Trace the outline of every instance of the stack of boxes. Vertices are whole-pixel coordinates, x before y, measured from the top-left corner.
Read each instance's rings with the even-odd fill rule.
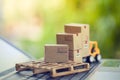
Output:
[[[45,61],[48,62],[69,62],[67,61],[71,60],[75,62],[82,63],[82,58],[88,56],[89,54],[89,25],[85,24],[66,24],[64,27],[65,33],[60,33],[56,34],[57,44],[53,46],[49,45],[50,46],[46,45],[45,48]],[[57,49],[60,47],[63,49],[60,49],[60,53],[59,50],[57,52],[56,48]],[[60,46],[61,44],[63,46]],[[53,47],[54,49],[52,49]]]
[[[57,44],[67,44],[69,47],[69,60],[71,60],[75,62],[82,62],[82,58],[88,56],[89,54],[89,25],[85,24],[66,24],[64,27],[65,33],[58,33],[57,36]]]
[[[59,33],[56,35],[57,39],[57,44],[67,44],[69,47],[69,59],[76,62],[81,62],[82,60],[80,53],[81,52],[80,49],[82,46],[79,42],[82,42],[78,40],[81,40],[79,39],[80,37],[79,38],[80,34],[76,34],[66,33]],[[75,58],[75,56],[76,56],[76,57]]]

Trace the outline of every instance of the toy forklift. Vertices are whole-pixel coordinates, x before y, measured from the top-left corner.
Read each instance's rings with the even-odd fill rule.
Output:
[[[57,44],[46,44],[45,47],[45,54],[44,61],[33,61],[22,63],[17,63],[16,66],[16,70],[18,71],[22,71],[28,69],[32,70],[34,74],[37,74],[45,72],[50,72],[52,77],[62,76],[71,74],[80,72],[87,71],[90,69],[90,65],[89,64],[96,61],[96,62],[100,62],[101,58],[100,51],[98,47],[98,45],[96,41],[89,41],[89,25],[87,24],[67,24],[63,27],[65,28],[65,33],[60,33],[56,34],[56,39]]]
[[[100,51],[98,47],[98,43],[95,41],[90,41],[90,53],[89,51],[90,55],[91,56],[89,56],[87,61],[90,62],[95,62],[93,61],[100,62],[101,60],[101,56]]]

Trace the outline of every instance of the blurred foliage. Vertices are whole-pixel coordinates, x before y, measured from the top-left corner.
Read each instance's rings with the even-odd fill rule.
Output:
[[[105,67],[119,67],[120,65],[120,61],[116,60],[108,60],[110,61],[105,61],[102,65]]]
[[[34,15],[38,17],[38,19],[41,19],[42,17],[43,27],[42,34],[38,34],[41,35],[42,35],[37,41],[33,41],[26,38],[22,38],[19,45],[21,48],[29,53],[33,54],[36,58],[39,58],[44,56],[44,46],[45,44],[56,43],[56,33],[63,32],[64,32],[64,24],[71,23],[82,23],[89,24],[90,26],[90,40],[94,40],[98,41],[99,46],[101,50],[101,55],[102,53],[103,58],[120,58],[120,30],[119,32],[120,26],[120,7],[119,9],[120,0],[53,0],[49,1],[47,0],[41,1],[43,0],[34,0],[34,5],[35,3],[34,10]],[[24,20],[24,15],[19,13],[21,13],[18,8],[17,10],[16,8],[16,12],[13,19],[16,20]]]

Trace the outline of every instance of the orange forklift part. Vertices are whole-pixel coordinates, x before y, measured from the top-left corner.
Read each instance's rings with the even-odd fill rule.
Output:
[[[89,58],[88,61],[91,62],[95,62],[93,61],[100,62],[101,61],[101,57],[100,50],[98,47],[98,45],[97,41],[90,41],[90,45],[89,50],[90,56],[87,58]]]

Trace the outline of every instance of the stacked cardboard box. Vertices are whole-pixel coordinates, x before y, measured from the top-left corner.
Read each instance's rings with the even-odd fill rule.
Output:
[[[64,29],[66,33],[73,33],[73,34],[78,34],[79,35],[79,34],[82,34],[79,36],[80,42],[77,43],[82,45],[81,51],[82,50],[82,56],[85,57],[89,55],[89,25],[88,24],[67,24],[64,26],[65,29]],[[78,34],[78,33],[80,33]],[[81,37],[82,36],[82,37]]]
[[[69,52],[68,48],[69,49],[68,45],[63,45],[65,44],[61,45],[63,44],[46,44],[45,47],[45,62],[68,62],[69,60],[69,53],[68,50]]]
[[[52,45],[48,44],[50,45],[45,45],[45,62],[69,62],[67,61],[71,60],[75,62],[81,62],[82,64],[82,58],[88,56],[89,54],[89,25],[85,24],[67,24],[63,27],[65,28],[65,33],[60,33],[56,34],[57,44]]]
[[[56,33],[57,40],[57,44],[67,44],[69,47],[69,59],[76,62],[82,62],[82,59],[80,53],[82,51],[78,51],[80,50],[81,47],[82,49],[82,45],[79,43],[82,42],[80,38],[81,36],[82,38],[81,34],[77,33],[79,34],[65,33],[58,33],[57,35]],[[75,58],[75,56],[76,56],[76,57]]]
[[[76,62],[82,62],[82,58],[88,56],[89,54],[89,25],[85,24],[66,24],[64,27],[65,33],[59,33],[56,35],[57,39],[57,44],[67,44],[69,47],[69,59]]]
[[[82,37],[80,33],[79,36],[77,34],[65,33],[58,33],[57,35],[56,33],[57,40],[57,44],[67,44],[69,46],[69,50],[76,50],[81,48],[83,46],[80,44],[81,40],[80,37]]]

